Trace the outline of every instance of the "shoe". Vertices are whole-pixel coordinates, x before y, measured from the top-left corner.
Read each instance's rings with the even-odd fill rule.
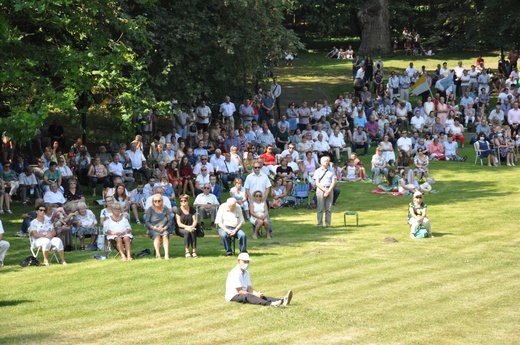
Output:
[[[43,264],[45,266],[49,266],[50,265],[48,261],[44,261]]]
[[[15,237],[28,237],[28,234],[26,233],[21,232],[17,232],[15,235]]]
[[[467,160],[467,156],[465,156],[462,158],[462,162],[465,162]]]
[[[0,214],[4,214],[4,210],[0,210]]]
[[[292,290],[289,290],[285,296],[282,301],[283,301],[283,305],[286,306],[290,304],[292,298],[293,292],[292,294]]]
[[[13,213],[9,208],[7,211],[8,214],[12,214]]]
[[[271,302],[270,306],[273,307],[278,307],[282,304],[282,300],[276,300],[278,301]]]
[[[193,257],[191,258],[198,258],[198,256],[196,252],[193,252],[191,256]]]
[[[185,253],[185,258],[192,258],[192,255],[188,252]]]
[[[64,261],[63,260],[62,265],[68,265],[66,261]]]
[[[507,166],[511,166],[511,164],[509,163],[507,163]]]
[[[3,267],[4,265],[4,263],[1,259],[0,261],[0,267]]]
[[[205,229],[204,222],[201,222],[200,225],[202,229]]]
[[[136,224],[140,225],[141,223],[139,219],[138,221],[137,219]]]

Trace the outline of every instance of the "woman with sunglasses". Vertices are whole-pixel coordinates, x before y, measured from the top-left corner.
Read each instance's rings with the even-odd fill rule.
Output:
[[[42,249],[44,262],[43,263],[44,266],[49,266],[48,254],[53,245],[57,250],[61,261],[63,265],[67,264],[64,258],[64,247],[61,239],[58,237],[50,218],[46,217],[46,207],[42,203],[35,206],[36,214],[36,219],[32,220],[29,229],[29,233],[32,238],[34,248],[41,247]]]
[[[254,239],[258,239],[259,232],[262,227],[266,230],[267,238],[271,238],[269,231],[269,217],[267,205],[263,198],[263,195],[261,191],[258,190],[253,193],[253,201],[249,211],[250,213],[250,221],[255,227],[253,237]]]
[[[413,195],[412,202],[409,204],[408,221],[411,227],[410,230],[410,238],[415,238],[415,233],[421,224],[427,231],[428,237],[432,238],[431,226],[429,220],[426,216],[427,216],[427,207],[423,200],[423,195],[420,191],[416,191]]]
[[[186,193],[180,196],[180,207],[177,209],[175,217],[176,219],[176,224],[178,228],[178,234],[184,238],[185,254],[185,258],[199,258],[196,252],[197,242],[196,230],[197,224],[196,210],[189,205],[189,197]],[[192,247],[192,251],[190,254],[190,245]]]
[[[276,165],[276,156],[274,153],[273,146],[271,145],[267,145],[265,148],[264,153],[260,155],[260,158],[263,158],[266,166]]]
[[[163,203],[163,196],[160,194],[155,194],[152,198],[152,206],[145,212],[145,225],[148,235],[153,241],[155,252],[155,256],[157,259],[161,259],[160,252],[160,245],[162,240],[164,252],[164,257],[167,261],[169,258],[169,233],[168,231],[171,226],[171,219],[168,208]]]

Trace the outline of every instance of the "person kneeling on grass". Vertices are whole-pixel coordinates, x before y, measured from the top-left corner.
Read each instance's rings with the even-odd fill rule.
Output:
[[[252,304],[276,307],[282,305],[286,306],[289,305],[292,298],[292,292],[290,289],[282,299],[264,296],[262,292],[253,289],[248,270],[251,259],[248,253],[243,252],[238,255],[238,264],[229,272],[226,282],[226,290],[225,297],[226,301],[231,302],[249,303]]]
[[[420,191],[416,191],[413,196],[413,200],[409,205],[408,219],[408,223],[411,225],[410,230],[410,238],[415,238],[415,234],[421,224],[425,228],[428,234],[428,237],[432,238],[431,225],[428,218],[426,217],[427,213],[427,207],[423,200],[423,195]]]

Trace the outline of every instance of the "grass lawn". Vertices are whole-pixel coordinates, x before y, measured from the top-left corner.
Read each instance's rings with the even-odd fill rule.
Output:
[[[224,302],[225,277],[237,262],[234,258],[226,258],[215,231],[208,231],[198,246],[199,259],[184,259],[181,239],[174,237],[169,261],[146,258],[125,262],[115,259],[100,261],[93,259],[93,252],[66,252],[69,266],[32,267],[22,268],[18,265],[29,253],[28,239],[13,237],[20,225],[19,216],[24,210],[18,202],[13,206],[14,216],[2,215],[6,239],[12,243],[4,267],[0,268],[1,344],[8,344],[104,344],[108,343],[155,344],[332,344],[517,344],[520,337],[518,325],[520,302],[516,295],[520,288],[519,242],[517,221],[519,185],[515,183],[519,168],[503,166],[492,168],[474,164],[473,148],[464,148],[461,153],[469,157],[466,163],[431,162],[430,173],[438,182],[432,186],[440,193],[426,195],[425,200],[435,239],[409,240],[406,220],[407,208],[410,198],[371,194],[374,185],[367,183],[340,183],[342,193],[333,211],[333,229],[316,229],[315,209],[284,209],[271,212],[275,236],[273,240],[249,238],[248,249],[253,259],[250,270],[254,287],[268,295],[281,297],[291,288],[294,292],[293,302],[286,308],[263,307]],[[351,90],[351,82],[339,74],[350,75],[350,65],[341,73],[337,64],[310,54],[301,56],[297,66],[278,70],[283,85],[301,86],[298,94],[319,98],[320,89],[332,100],[337,90]],[[135,237],[133,253],[153,246],[141,226],[134,226]],[[357,228],[349,216],[347,229],[342,226],[344,210],[359,211],[360,224]],[[387,61],[403,69],[409,59]],[[395,237],[398,243],[384,243],[384,237]],[[101,208],[91,206],[97,216]],[[367,167],[370,157],[363,157]],[[250,225],[244,227],[251,236]]]

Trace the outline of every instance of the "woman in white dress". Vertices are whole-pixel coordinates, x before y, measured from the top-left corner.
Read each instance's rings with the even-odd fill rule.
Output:
[[[52,222],[45,215],[46,209],[43,204],[38,204],[36,207],[36,218],[30,222],[29,233],[33,242],[33,247],[41,247],[42,249],[44,261],[42,265],[49,266],[48,254],[53,245],[57,250],[61,261],[63,265],[67,264],[64,258],[64,247],[61,239],[57,235]]]
[[[395,152],[392,144],[389,140],[389,136],[384,134],[383,141],[380,142],[379,147],[381,148],[382,152],[383,159],[384,159],[386,164],[390,165],[394,165],[396,159],[395,154]]]
[[[131,253],[131,240],[133,239],[132,230],[127,218],[123,216],[121,204],[115,203],[112,207],[112,214],[104,221],[103,228],[103,232],[107,235],[107,239],[115,241],[117,250],[121,256],[121,261],[128,261],[132,260]]]
[[[258,235],[261,228],[264,227],[268,238],[272,238],[269,232],[269,225],[268,210],[267,205],[265,201],[263,201],[263,195],[261,191],[258,190],[253,193],[253,201],[249,211],[250,211],[250,221],[255,227],[253,238],[258,240]]]

